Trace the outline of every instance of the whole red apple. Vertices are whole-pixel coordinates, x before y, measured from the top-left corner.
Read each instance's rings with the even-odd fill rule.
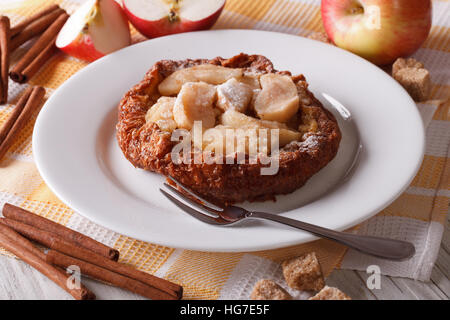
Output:
[[[418,49],[428,36],[431,26],[431,0],[322,0],[321,8],[323,24],[330,39],[338,46],[359,55],[376,64],[383,65],[393,62],[396,58],[409,55]]]
[[[216,22],[225,4],[225,0],[123,0],[123,7],[130,21],[138,31],[148,38],[153,38],[171,34],[208,29]]]

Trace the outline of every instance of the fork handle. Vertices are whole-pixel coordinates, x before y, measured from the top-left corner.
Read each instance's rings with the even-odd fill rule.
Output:
[[[278,215],[261,212],[249,212],[247,217],[274,221],[286,225],[309,232],[315,235],[329,239],[345,245],[358,251],[381,258],[392,260],[405,260],[413,256],[415,252],[415,248],[413,244],[409,242],[398,240],[378,237],[358,235],[344,232],[339,232],[293,219]]]

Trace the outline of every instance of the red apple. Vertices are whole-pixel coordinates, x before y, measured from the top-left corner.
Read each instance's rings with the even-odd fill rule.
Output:
[[[225,0],[129,0],[123,0],[123,7],[131,23],[145,36],[151,38],[177,33],[208,29],[216,22],[225,4]]]
[[[321,8],[323,24],[330,39],[338,46],[359,55],[376,64],[383,65],[393,62],[396,58],[409,55],[418,49],[428,36],[431,25],[431,0],[322,0]]]
[[[68,20],[58,35],[56,42],[56,46],[66,53],[77,58],[88,61],[93,61],[107,54],[122,48],[131,44],[131,39],[128,21],[124,12],[120,5],[113,0],[88,0],[75,11]]]

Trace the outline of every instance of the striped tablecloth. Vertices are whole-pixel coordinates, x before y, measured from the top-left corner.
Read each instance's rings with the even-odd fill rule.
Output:
[[[438,251],[449,200],[449,182],[448,147],[450,136],[449,100],[450,72],[450,1],[433,1],[433,25],[429,38],[414,56],[425,64],[430,71],[433,84],[431,101],[419,106],[428,127],[426,154],[421,168],[411,185],[394,203],[361,226],[357,232],[396,237],[413,241],[417,248],[417,254],[411,261],[400,263],[388,263],[357,254],[327,240],[320,240],[297,246],[274,250],[249,253],[209,253],[170,248],[140,241],[115,233],[89,221],[60,201],[49,189],[40,176],[33,161],[31,136],[35,119],[26,126],[21,135],[5,158],[0,163],[0,206],[7,202],[18,205],[89,235],[120,250],[121,261],[183,285],[185,289],[185,299],[238,299],[247,298],[254,283],[261,278],[272,278],[282,283],[279,262],[307,251],[313,251],[317,253],[325,274],[329,274],[336,267],[353,268],[363,270],[370,264],[378,264],[384,274],[408,277],[424,280],[428,279]],[[214,29],[239,28],[269,30],[306,36],[315,31],[323,31],[319,0],[227,0],[225,8]],[[47,88],[47,97],[72,75],[88,64],[60,53],[50,60],[29,83]],[[71,14],[82,0],[51,1],[47,0],[1,0],[0,13],[8,15],[13,24],[50,3],[58,3]],[[10,82],[10,104],[0,106],[0,125],[6,119],[25,86]],[[28,49],[26,45],[13,53],[12,64]],[[133,29],[133,38],[135,42],[145,39]],[[289,291],[297,298],[307,297],[306,293]]]

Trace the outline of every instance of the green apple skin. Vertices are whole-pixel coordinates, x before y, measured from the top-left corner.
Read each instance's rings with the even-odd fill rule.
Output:
[[[393,62],[399,57],[405,57],[416,51],[426,39],[430,31],[432,16],[432,7],[431,0],[322,0],[321,9],[323,23],[329,38],[339,47],[352,52],[378,65],[385,65]]]

